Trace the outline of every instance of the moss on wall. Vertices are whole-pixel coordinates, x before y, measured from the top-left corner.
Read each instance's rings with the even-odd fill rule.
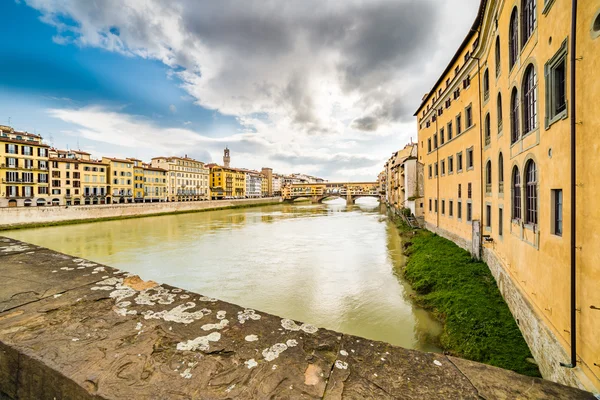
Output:
[[[415,299],[419,304],[433,312],[444,324],[444,329],[440,339],[442,347],[453,355],[511,370],[521,374],[540,377],[538,366],[530,362],[532,355],[507,305],[504,300],[488,267],[484,262],[473,260],[468,252],[460,248],[450,241],[425,230],[411,231],[402,220],[398,220],[397,225],[406,242],[406,253],[409,259],[403,273],[416,292]]]

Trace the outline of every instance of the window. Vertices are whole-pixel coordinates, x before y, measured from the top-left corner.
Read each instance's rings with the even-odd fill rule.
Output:
[[[472,221],[472,204],[468,202],[466,206],[467,208],[467,221],[470,222]]]
[[[440,145],[443,145],[445,141],[444,128],[441,128],[440,131]]]
[[[473,152],[473,148],[472,147],[468,149],[467,150],[467,168],[468,170],[473,168],[474,166]]]
[[[445,215],[445,200],[442,200],[441,203],[441,214],[444,215]]]
[[[431,213],[432,209],[432,199],[429,199],[429,210]]]
[[[432,165],[430,165],[428,166],[429,178],[432,178]]]
[[[456,129],[457,135],[461,133],[462,132],[461,115],[459,114],[456,118]]]
[[[528,40],[531,36],[535,28],[536,22],[536,6],[537,0],[522,0],[522,45],[524,47]]]
[[[521,182],[520,177],[519,170],[516,166],[513,168],[512,179],[512,198],[513,202],[512,207],[512,220],[521,220]]]
[[[503,236],[503,210],[504,209],[500,208],[498,210],[498,234],[500,237]]]
[[[472,107],[470,104],[465,110],[465,117],[466,121],[465,122],[465,128],[467,128],[471,127],[473,123],[472,112]]]
[[[448,141],[452,139],[452,127],[453,127],[451,122],[447,124],[447,137]]]
[[[533,65],[529,65],[526,70],[524,77],[523,87],[522,91],[523,95],[523,133],[524,135],[534,130],[537,125],[537,89],[536,74]]]
[[[490,85],[489,80],[489,71],[487,68],[484,72],[483,79],[483,95],[484,101],[488,100],[489,96]]]
[[[552,195],[552,208],[553,206],[552,215],[552,233],[558,236],[562,236],[563,228],[562,220],[563,220],[562,210],[563,200],[563,193],[562,189],[555,189],[551,191]]]
[[[503,121],[502,106],[502,98],[501,93],[498,93],[497,104],[497,111],[498,131],[499,134],[502,130]]]
[[[485,173],[485,180],[486,184],[485,188],[486,194],[491,194],[492,184],[492,168],[491,161],[488,160],[486,164]]]
[[[504,184],[503,163],[503,154],[501,153],[499,154],[498,163],[498,176],[499,188],[498,186],[499,193],[503,193],[504,191]]]
[[[442,176],[445,175],[445,160],[442,160],[441,163],[441,174]]]
[[[463,157],[462,152],[457,154],[457,171],[460,172],[463,170]]]
[[[448,172],[449,174],[453,173],[454,169],[453,160],[453,156],[449,156],[448,159]]]
[[[485,145],[488,146],[491,144],[491,128],[490,115],[491,114],[487,113],[485,119],[484,127],[484,131]]]
[[[460,199],[462,196],[462,185],[460,184],[458,184],[458,198]]]
[[[526,185],[526,223],[536,225],[538,221],[537,214],[537,174],[536,165],[533,160],[529,160],[527,164],[525,169]]]
[[[429,138],[428,141],[428,152],[431,152],[432,148],[431,143],[432,145],[431,140],[431,138]]]
[[[434,169],[435,177],[439,176],[438,175],[438,164],[437,161],[434,165]]]
[[[462,219],[462,203],[463,202],[459,201],[457,203],[457,217],[458,219]]]
[[[6,144],[5,147],[5,152],[9,154],[18,154],[18,146],[13,144]]]
[[[491,217],[491,205],[486,205],[486,226],[487,228],[491,228]]]
[[[435,199],[435,211],[437,214],[438,210],[438,201],[439,200]]]
[[[545,124],[547,128],[554,122],[562,118],[565,118],[567,114],[566,93],[566,67],[567,45],[566,39],[555,56],[545,64],[546,94],[546,113]]]
[[[519,139],[520,135],[519,122],[519,106],[518,93],[515,87],[512,92],[511,99],[511,143],[516,143]]]
[[[436,149],[438,148],[438,140],[437,135],[436,133],[433,137],[433,148]]]
[[[469,87],[470,87],[470,76],[468,76],[464,79],[463,84],[463,88],[466,89]]]
[[[512,69],[516,62],[518,55],[519,51],[518,40],[519,33],[518,24],[518,14],[516,6],[512,12],[510,21],[509,30],[509,68]]]
[[[451,200],[449,201],[449,205],[448,209],[449,208],[448,212],[450,217],[454,216],[453,215],[453,201]]]
[[[495,51],[495,59],[496,73],[496,77],[500,76],[501,68],[501,54],[500,41],[499,37],[496,38]]]
[[[468,183],[468,191],[467,196],[468,194],[468,199],[471,199],[472,197],[472,183]]]

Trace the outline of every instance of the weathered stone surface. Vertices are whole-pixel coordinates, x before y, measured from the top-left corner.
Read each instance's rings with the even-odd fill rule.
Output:
[[[112,268],[0,237],[0,275],[6,284],[0,286],[0,360],[0,398],[17,399],[184,399],[276,398],[281,399],[316,398],[343,399],[388,398],[516,398],[533,393],[542,398],[589,398],[587,393],[474,363],[460,363],[443,355],[422,353],[338,333],[237,306],[166,285],[151,283]]]

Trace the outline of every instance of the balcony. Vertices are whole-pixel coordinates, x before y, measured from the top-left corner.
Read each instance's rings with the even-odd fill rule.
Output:
[[[34,180],[12,179],[7,179],[3,178],[2,181],[2,183],[7,184],[33,184],[37,182],[34,178]]]

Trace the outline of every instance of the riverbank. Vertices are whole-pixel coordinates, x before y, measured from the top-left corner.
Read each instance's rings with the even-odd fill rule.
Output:
[[[0,237],[0,273],[7,283],[0,286],[0,398],[26,400],[59,398],[69,400],[182,398],[222,399],[235,398],[254,399],[277,398],[341,399],[446,398],[594,399],[591,393],[447,355],[416,351],[329,330],[228,303],[175,287],[141,279],[123,271],[20,241]]]
[[[532,355],[507,305],[504,300],[488,267],[484,262],[473,260],[470,254],[450,241],[426,230],[414,231],[407,226],[402,219],[396,219],[396,224],[405,241],[405,254],[409,257],[403,274],[416,292],[415,300],[424,307],[431,310],[444,324],[444,329],[440,339],[442,347],[450,354],[510,370],[526,375],[537,377],[541,376],[538,367],[534,364]]]
[[[7,208],[0,208],[0,231],[86,223],[116,220],[180,214],[241,208],[272,205],[281,203],[281,198],[272,198],[204,201],[198,202],[147,203],[100,205],[37,207]]]

